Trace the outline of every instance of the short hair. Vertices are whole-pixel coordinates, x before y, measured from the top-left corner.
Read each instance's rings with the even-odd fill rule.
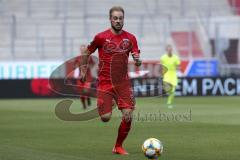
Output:
[[[119,11],[123,13],[123,17],[124,15],[124,9],[120,6],[113,6],[109,11],[109,18],[111,18],[113,10],[114,11]]]

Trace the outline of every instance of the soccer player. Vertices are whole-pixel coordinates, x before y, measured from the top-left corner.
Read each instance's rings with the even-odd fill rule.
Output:
[[[126,155],[129,153],[122,147],[123,143],[127,136],[130,130],[131,126],[132,117],[132,113],[135,107],[135,101],[131,84],[128,75],[128,58],[130,53],[131,53],[137,67],[141,65],[141,61],[139,58],[140,51],[138,47],[136,39],[134,35],[122,29],[124,24],[124,8],[117,6],[115,6],[110,9],[109,14],[109,19],[111,24],[111,28],[97,34],[92,42],[88,46],[84,52],[83,51],[84,55],[81,59],[81,65],[87,65],[89,55],[94,52],[98,48],[99,60],[98,82],[97,87],[97,105],[99,114],[103,122],[107,122],[110,120],[112,113],[113,100],[115,100],[119,110],[121,110],[122,115],[122,119],[121,123],[119,127],[117,139],[112,151],[112,153],[117,154]],[[84,74],[86,68],[80,65],[81,71],[81,78],[84,82],[86,74]]]
[[[175,94],[175,90],[177,85],[178,80],[177,77],[177,70],[180,64],[180,61],[177,55],[173,54],[172,50],[172,46],[171,45],[167,45],[166,48],[166,52],[160,59],[160,63],[166,67],[167,68],[167,72],[163,75],[163,82],[166,82],[172,85],[171,89],[168,92],[168,98],[167,102],[168,108],[172,108],[173,106],[173,102]]]
[[[80,95],[80,99],[83,107],[83,109],[87,109],[87,106],[91,106],[91,101],[90,97],[89,97],[85,95]],[[77,85],[79,86],[83,86],[84,90],[83,88],[83,92],[87,93],[88,91],[88,89],[90,86],[91,85],[90,82],[87,82],[77,81]],[[86,45],[82,44],[80,47],[80,54],[82,54],[86,48]],[[80,70],[75,70],[76,74],[75,72],[76,76],[74,77],[79,77],[80,72],[78,71]],[[76,59],[75,64],[77,66],[79,66],[79,61],[80,60]]]

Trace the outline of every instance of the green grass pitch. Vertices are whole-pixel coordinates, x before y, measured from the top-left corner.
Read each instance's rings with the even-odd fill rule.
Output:
[[[162,160],[238,160],[240,155],[239,149],[240,145],[240,97],[203,97],[195,98],[189,97],[175,98],[175,105],[173,109],[168,109],[165,104],[166,98],[158,97],[160,98],[138,98],[134,118],[132,129],[124,145],[131,155],[125,156],[113,155],[111,151],[114,144],[118,128],[120,122],[119,111],[115,109],[113,113],[113,117],[109,123],[103,123],[98,119],[85,122],[68,122],[59,120],[54,113],[54,106],[62,99],[52,99],[0,100],[0,160],[144,160],[145,158],[141,150],[141,146],[144,140],[151,137],[158,138],[163,142],[164,148],[163,155],[159,158]],[[79,100],[75,99],[71,111],[77,113],[82,111]]]

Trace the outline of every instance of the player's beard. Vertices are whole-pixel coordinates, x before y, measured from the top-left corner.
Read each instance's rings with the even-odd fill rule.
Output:
[[[115,24],[111,24],[112,29],[116,32],[120,32],[122,30],[123,26],[123,24],[119,24],[121,23],[114,25]]]

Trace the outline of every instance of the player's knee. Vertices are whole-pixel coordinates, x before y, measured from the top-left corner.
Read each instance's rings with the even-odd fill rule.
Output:
[[[110,118],[102,117],[101,118],[102,122],[106,122],[110,121]]]
[[[110,119],[111,118],[101,117],[102,122],[108,122]]]
[[[108,122],[111,118],[111,113],[108,113],[100,116],[103,123],[104,122]]]
[[[125,115],[127,116],[123,116],[123,119],[127,122],[128,122],[132,121],[132,116],[130,115]]]
[[[122,118],[127,122],[131,121],[132,119],[132,112],[131,111],[129,112],[125,112],[123,113],[123,117]]]

